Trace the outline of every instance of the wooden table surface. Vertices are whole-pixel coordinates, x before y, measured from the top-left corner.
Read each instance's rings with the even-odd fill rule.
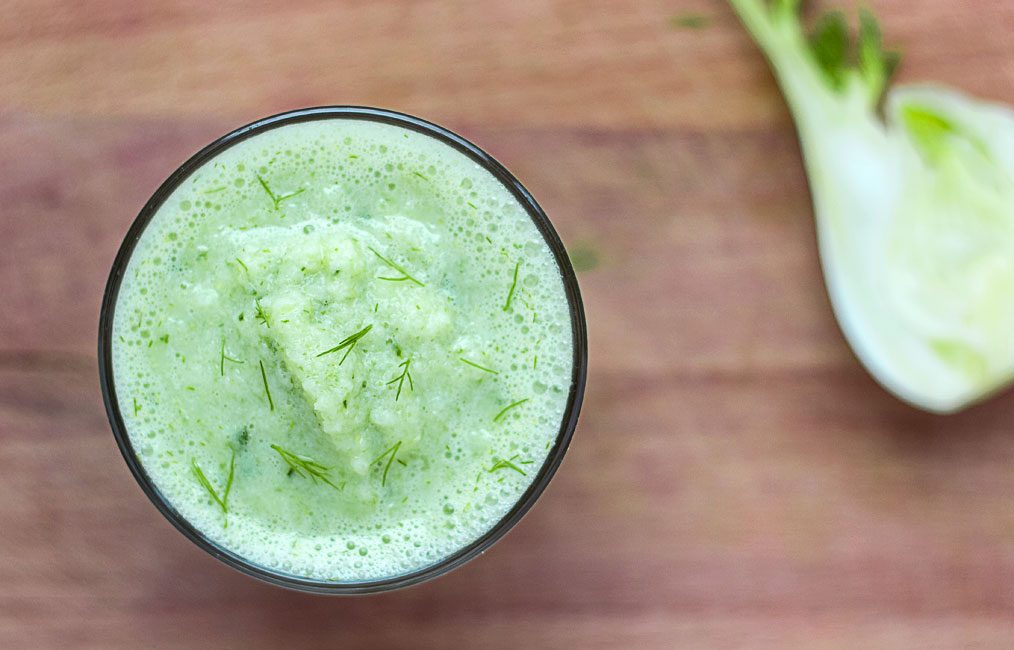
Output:
[[[1011,648],[1014,643],[1014,397],[1007,393],[955,417],[933,417],[913,410],[884,393],[858,365],[836,328],[820,277],[808,193],[790,120],[762,58],[720,0],[405,1],[172,2],[6,0],[0,8],[0,648],[357,648],[361,647],[694,648]],[[566,463],[536,508],[493,550],[445,578],[401,592],[349,600],[317,597],[266,586],[222,566],[177,534],[143,496],[118,454],[101,405],[95,358],[97,314],[107,271],[124,232],[151,191],[187,156],[221,133],[256,117],[300,106],[338,103],[379,105],[417,114],[459,131],[504,161],[534,192],[587,270],[579,274],[589,320],[590,376],[582,419]],[[1014,104],[1014,4],[1008,0],[872,0],[889,40],[907,54],[901,79],[942,81]],[[689,12],[706,17],[703,29],[673,28],[669,18]]]

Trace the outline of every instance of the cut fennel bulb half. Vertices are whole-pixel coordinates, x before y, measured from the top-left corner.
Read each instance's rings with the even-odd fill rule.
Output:
[[[861,13],[859,34],[853,39],[841,13],[826,14],[808,36],[801,23],[799,0],[729,0],[771,63],[796,123],[814,204],[822,267],[834,311],[846,337],[861,362],[886,389],[915,406],[940,414],[956,411],[1002,387],[1014,377],[1014,112],[1008,107],[984,102],[942,87],[895,87],[882,97],[897,58],[882,49],[880,31],[872,14]]]

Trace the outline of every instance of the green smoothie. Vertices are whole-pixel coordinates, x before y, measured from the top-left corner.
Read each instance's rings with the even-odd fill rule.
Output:
[[[464,154],[428,135],[394,125],[355,119],[326,119],[280,126],[239,142],[203,165],[166,199],[146,228],[126,268],[115,307],[112,356],[118,402],[132,446],[157,489],[180,515],[214,542],[266,569],[317,580],[362,581],[401,575],[429,566],[475,541],[504,517],[537,476],[559,433],[571,384],[574,342],[567,298],[556,259],[525,209],[495,177]]]

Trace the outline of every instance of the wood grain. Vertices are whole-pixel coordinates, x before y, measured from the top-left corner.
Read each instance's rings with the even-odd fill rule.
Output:
[[[293,107],[339,103],[394,107],[444,123],[476,122],[487,125],[724,129],[763,127],[784,113],[761,60],[722,0],[516,0],[512,2],[478,2],[466,0],[408,0],[400,2],[306,0],[282,3],[263,0],[120,2],[113,0],[7,0],[0,35],[0,94],[8,110],[105,116],[226,115],[235,123]],[[868,2],[883,16],[890,40],[906,52],[905,79],[932,79],[956,84],[983,95],[1014,102],[1014,73],[1009,34],[1014,25],[1014,5],[1006,0],[879,0]],[[688,12],[710,17],[708,30],[669,30],[668,16]]]
[[[791,125],[763,63],[722,2],[470,2],[128,3],[6,2],[0,35],[0,278],[0,643],[3,648],[545,647],[842,648],[1011,647],[1014,643],[1014,400],[1009,393],[948,419],[920,414],[885,394],[858,365],[836,329],[820,277],[808,196]],[[427,585],[377,597],[328,600],[262,585],[218,564],[176,533],[146,501],[120,458],[102,409],[94,357],[98,306],[110,263],[129,222],[152,191],[190,153],[243,120],[300,105],[339,102],[378,104],[416,112],[458,130],[508,164],[536,195],[570,247],[594,251],[600,265],[580,276],[589,322],[591,365],[585,411],[567,462],[537,507],[503,542],[464,568]],[[1003,0],[956,3],[939,0],[878,1],[886,33],[907,52],[906,79],[937,78],[993,98],[1014,102],[1014,6]],[[671,30],[667,17],[690,11],[710,17],[704,31]]]

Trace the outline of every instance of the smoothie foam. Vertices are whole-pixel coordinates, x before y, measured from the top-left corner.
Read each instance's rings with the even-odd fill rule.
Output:
[[[127,266],[115,308],[112,359],[120,409],[134,450],[158,490],[182,516],[214,542],[267,569],[318,580],[357,581],[401,575],[433,564],[483,535],[509,511],[537,475],[559,433],[570,387],[574,344],[567,299],[555,258],[527,212],[496,178],[465,155],[430,136],[394,125],[355,119],[325,119],[276,127],[235,144],[198,169],[166,199],[146,228]]]

